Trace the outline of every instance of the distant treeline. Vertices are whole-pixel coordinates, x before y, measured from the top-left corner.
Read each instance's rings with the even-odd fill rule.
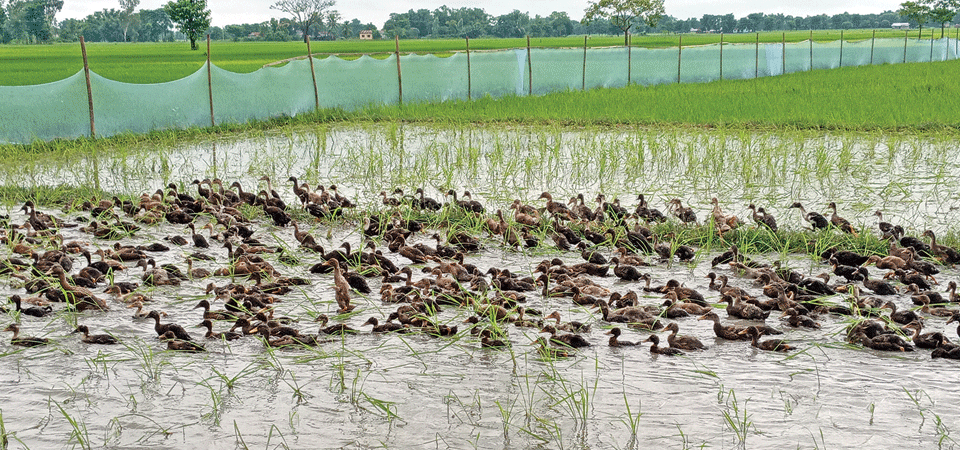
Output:
[[[341,20],[337,14],[311,29],[313,40],[356,39],[362,30],[373,30],[374,39],[399,37],[405,39],[430,38],[497,37],[501,38],[538,37],[559,37],[571,35],[619,35],[621,30],[608,21],[600,19],[585,23],[573,19],[565,12],[554,12],[547,16],[533,15],[518,10],[499,16],[490,15],[480,8],[451,8],[444,6],[433,10],[422,9],[392,14],[382,27],[352,19]],[[91,42],[155,42],[179,38],[171,21],[162,9],[120,10],[111,8],[96,12],[82,19],[56,20],[55,15],[62,8],[63,0],[12,0],[0,9],[0,42],[30,43],[56,41],[76,42],[80,36]],[[679,19],[668,15],[661,18],[656,27],[649,27],[639,21],[632,30],[633,34],[656,33],[684,33],[694,31],[736,33],[763,31],[877,28],[888,28],[894,23],[909,21],[895,12],[886,11],[879,14],[852,14],[820,15],[803,17],[778,14],[753,13],[737,19],[733,14],[719,15],[706,14],[699,18]],[[249,40],[286,41],[302,39],[296,23],[287,18],[273,19],[259,23],[212,27],[207,31],[215,40]],[[960,23],[960,16],[953,23]]]

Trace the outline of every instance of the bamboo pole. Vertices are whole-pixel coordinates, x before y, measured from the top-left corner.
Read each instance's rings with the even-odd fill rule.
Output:
[[[531,52],[530,37],[526,35],[527,43],[527,54],[528,76],[528,96],[532,96],[532,63]]]
[[[809,43],[809,54],[810,66],[809,70],[812,71],[813,67],[813,32],[814,31],[810,30]]]
[[[678,46],[678,58],[677,83],[679,84],[681,81],[681,66],[682,44],[682,33],[679,37]]]
[[[96,137],[94,111],[94,107],[88,60],[83,36],[81,34],[80,40],[86,84],[86,88],[87,92],[89,113],[90,131],[90,137],[95,139]]]
[[[632,72],[632,57],[629,32],[627,30],[626,34],[627,38],[625,39],[627,43],[628,61],[627,85],[629,86],[632,82],[631,78]]]
[[[470,53],[469,42],[469,38],[470,37],[466,36],[466,46],[467,68],[468,95],[468,100],[472,100],[472,83],[471,68]]]
[[[871,50],[870,65],[874,65],[874,54],[875,42],[876,30],[873,30],[873,34],[871,44]]]
[[[210,112],[211,126],[216,126],[215,120],[212,87],[212,68],[210,54],[210,36],[208,33],[207,38],[207,58],[208,80],[208,88],[209,100]]]
[[[319,98],[313,59],[312,58],[312,53],[310,44],[309,35],[305,36],[308,53],[308,59],[309,61],[312,79],[315,99],[315,111],[319,111]]]
[[[398,34],[395,38],[395,55],[397,64],[398,82],[398,101],[401,106],[403,102],[402,87],[402,82],[401,65],[399,51],[399,38]]]
[[[755,56],[755,78],[759,78],[759,33],[756,33]]]
[[[722,82],[723,78],[723,34],[721,31],[720,40],[720,50],[719,63],[720,79]]]
[[[907,31],[909,30],[905,31],[904,45],[903,56],[903,63],[906,63],[907,45],[907,43],[909,31]]]
[[[586,68],[587,46],[587,40],[588,38],[585,34],[584,38],[583,57],[582,81],[582,90],[586,91],[585,90],[585,78]]]
[[[839,67],[842,67],[843,45],[844,40],[843,39],[844,32],[845,31],[841,30],[840,39],[840,46],[839,63]]]
[[[781,75],[782,75],[786,73],[785,68],[785,61],[786,57],[785,56],[786,52],[785,47],[785,33],[782,33],[782,60]]]
[[[930,56],[929,61],[932,62],[933,60],[934,47],[935,35],[935,29],[931,27],[931,37]]]

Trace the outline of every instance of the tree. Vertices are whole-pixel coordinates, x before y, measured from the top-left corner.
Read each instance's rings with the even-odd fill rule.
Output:
[[[323,21],[327,18],[328,11],[336,4],[335,0],[279,0],[269,8],[282,11],[290,14],[302,33],[305,43],[310,32],[310,27],[315,24],[322,25]]]
[[[922,0],[917,2],[912,1],[908,1],[901,3],[901,8],[896,12],[901,16],[918,23],[919,30],[922,34],[922,26],[927,20],[930,14],[930,9]]]
[[[119,4],[121,8],[123,29],[123,40],[127,42],[127,35],[130,25],[137,19],[134,15],[134,11],[139,4],[141,0],[119,0]]]
[[[146,42],[157,42],[162,41],[165,37],[169,35],[173,24],[168,16],[163,9],[150,10],[142,9],[138,13],[140,20],[140,40]]]
[[[930,7],[929,17],[933,22],[941,24],[941,40],[944,36],[945,28],[946,23],[951,22],[956,15],[960,6],[960,0],[928,0]]]
[[[210,25],[210,18],[211,12],[207,8],[206,0],[178,0],[171,1],[164,5],[164,10],[173,22],[177,24],[180,31],[186,35],[190,41],[191,46],[191,50],[197,50],[196,40],[201,38]]]
[[[607,18],[624,33],[624,45],[628,45],[628,32],[634,25],[634,20],[641,20],[651,27],[656,27],[661,16],[665,13],[663,0],[599,0],[588,2],[590,6],[586,9],[583,21],[588,22],[597,18]]]

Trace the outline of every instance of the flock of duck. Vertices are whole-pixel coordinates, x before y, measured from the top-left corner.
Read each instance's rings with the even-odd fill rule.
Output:
[[[96,200],[70,205],[70,211],[84,210],[72,220],[39,211],[29,200],[21,209],[23,222],[10,217],[3,238],[12,254],[0,268],[15,284],[8,309],[15,321],[4,329],[14,334],[9,344],[27,347],[47,345],[61,338],[21,336],[21,326],[64,310],[77,311],[65,316],[84,344],[117,345],[125,336],[92,333],[82,320],[124,307],[137,308],[133,321],[152,321],[155,333],[169,351],[205,352],[204,340],[260,339],[265,346],[291,348],[319,345],[355,333],[418,333],[438,337],[460,335],[485,348],[508,348],[516,328],[529,328],[540,337],[531,340],[545,358],[566,357],[583,347],[599,344],[590,329],[605,328],[609,347],[649,345],[650,353],[671,356],[708,348],[697,337],[680,334],[680,326],[697,326],[686,317],[712,322],[717,339],[749,342],[760,350],[788,352],[795,348],[785,340],[767,337],[788,328],[817,330],[825,319],[847,323],[846,338],[851,343],[882,351],[930,349],[933,358],[960,359],[960,348],[944,332],[923,332],[930,322],[960,322],[955,281],[937,290],[939,267],[960,263],[960,252],[938,243],[932,230],[922,233],[928,243],[879,218],[878,232],[891,243],[888,255],[863,255],[835,248],[823,254],[824,273],[809,278],[776,262],[771,265],[752,260],[734,247],[712,259],[706,293],[672,279],[659,284],[647,270],[658,263],[695,260],[697,250],[654,234],[645,224],[670,220],[697,225],[697,213],[674,198],[663,212],[649,205],[642,194],[632,211],[598,194],[593,207],[580,194],[564,204],[545,192],[530,205],[519,200],[493,213],[466,192],[460,198],[453,189],[444,194],[445,203],[429,198],[421,188],[409,196],[398,189],[378,195],[386,213],[364,214],[361,250],[347,242],[328,252],[309,231],[315,222],[338,218],[356,205],[333,186],[313,188],[291,176],[291,204],[275,191],[268,177],[265,188],[253,195],[236,182],[225,188],[221,179],[194,181],[187,192],[174,184],[133,201]],[[584,260],[569,264],[560,257],[541,261],[525,277],[507,269],[478,267],[467,262],[469,256],[502,242],[503,248],[553,247],[568,260],[578,255]],[[180,286],[205,286],[194,314],[179,317],[187,327],[170,322],[162,304],[151,299],[154,286]],[[281,316],[284,296],[313,284],[336,299],[336,309],[293,318]],[[724,212],[715,197],[707,223],[721,236],[741,226],[763,227],[776,234],[777,220],[762,207],[748,206],[753,225]],[[811,228],[859,233],[831,202],[829,218],[793,203]],[[543,313],[568,299],[574,305],[596,311],[588,323],[561,320],[560,312]],[[260,242],[277,234],[277,227],[291,227],[299,248]],[[148,240],[152,233],[173,229],[182,231],[142,245],[123,245],[123,239]],[[373,301],[394,310],[385,317],[372,316],[357,326]],[[650,333],[641,343],[621,340],[624,329]],[[456,309],[461,319],[441,321],[441,310]],[[251,208],[259,208],[269,222],[248,219]],[[917,308],[898,308],[896,301],[909,298]],[[451,226],[452,220],[479,224],[473,228]],[[189,327],[207,329],[201,339],[187,331]],[[305,276],[286,276],[278,267],[285,266]],[[179,252],[185,259],[159,264]],[[722,322],[720,303],[731,322]],[[662,347],[660,332],[668,332]],[[213,268],[194,267],[195,261]],[[369,284],[380,285],[376,295]],[[305,258],[318,261],[308,267]]]

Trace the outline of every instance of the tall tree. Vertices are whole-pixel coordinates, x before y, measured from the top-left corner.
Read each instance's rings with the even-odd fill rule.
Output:
[[[171,1],[164,5],[164,10],[173,22],[177,24],[180,31],[186,35],[190,41],[192,51],[198,49],[196,42],[210,26],[210,19],[211,12],[207,7],[206,0],[178,0]]]
[[[624,33],[624,45],[628,45],[628,32],[635,24],[635,20],[641,20],[651,27],[656,27],[659,19],[665,13],[663,0],[600,0],[596,1],[588,1],[589,5],[585,12],[583,21],[588,22],[597,18],[606,18]]]
[[[123,29],[123,40],[127,42],[127,35],[129,27],[135,21],[134,11],[139,4],[141,0],[119,0],[119,4],[121,8]]]
[[[329,10],[336,4],[336,0],[279,0],[269,8],[289,13],[303,34],[303,39],[305,43],[310,32],[310,27],[315,24],[322,25],[327,16]]]
[[[960,7],[960,0],[928,0],[930,7],[929,17],[933,22],[941,24],[941,40],[944,36],[945,30],[945,24],[952,21],[957,14]]]
[[[901,8],[896,12],[901,16],[918,23],[919,29],[922,35],[922,25],[928,20],[930,13],[930,7],[928,6],[922,1],[908,1],[901,3]]]
[[[138,13],[140,20],[140,41],[159,42],[169,35],[173,24],[168,16],[163,9],[150,10],[142,9]]]

